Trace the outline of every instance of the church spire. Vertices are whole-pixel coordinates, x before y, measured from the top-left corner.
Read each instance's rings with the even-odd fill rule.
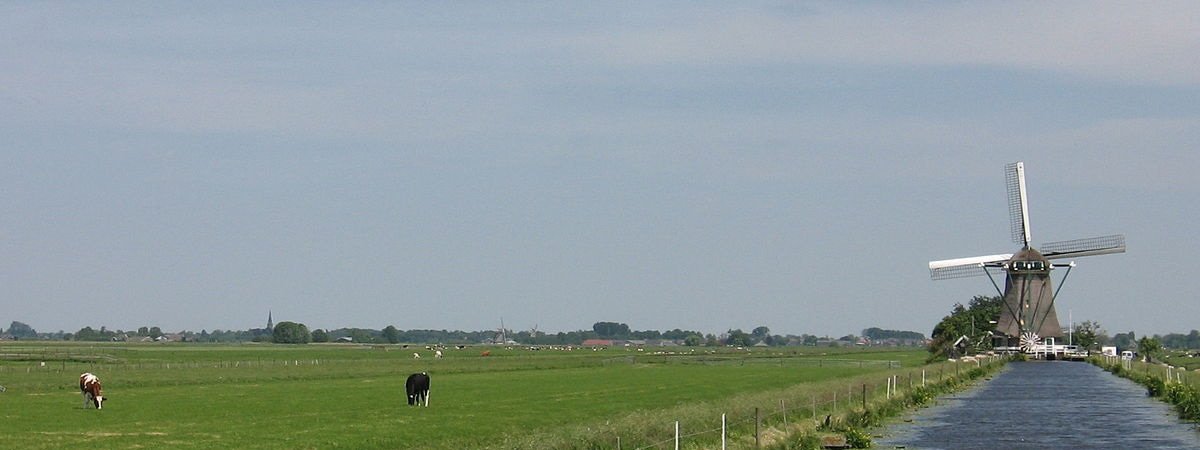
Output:
[[[269,309],[268,317],[268,321],[267,323],[266,330],[268,332],[273,332],[273,324],[272,313]]]

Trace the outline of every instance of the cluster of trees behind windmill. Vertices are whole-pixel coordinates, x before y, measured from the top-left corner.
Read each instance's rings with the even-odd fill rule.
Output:
[[[950,314],[944,317],[934,328],[929,346],[930,359],[944,359],[958,352],[975,353],[990,350],[992,346],[991,336],[996,330],[995,321],[1003,307],[1003,298],[999,296],[976,296],[965,305],[955,304]],[[1069,334],[1071,343],[1085,349],[1098,352],[1102,346],[1116,346],[1119,351],[1129,350],[1153,359],[1162,354],[1165,349],[1200,349],[1200,331],[1194,330],[1187,334],[1174,333],[1137,338],[1134,332],[1118,333],[1110,337],[1098,322],[1087,320],[1074,325]],[[966,335],[965,348],[954,349],[954,342]]]

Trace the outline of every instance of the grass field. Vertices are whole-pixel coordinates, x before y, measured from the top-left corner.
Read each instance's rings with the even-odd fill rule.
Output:
[[[92,344],[0,343],[0,384],[8,389],[0,395],[0,448],[435,448],[498,448],[555,446],[601,428],[619,436],[627,428],[668,426],[689,408],[717,411],[747,407],[766,394],[828,384],[922,363],[924,351],[788,350],[735,351],[658,354],[620,349],[560,351],[491,348],[492,357],[480,357],[480,347],[444,350],[446,358],[436,359],[424,347],[314,345]],[[430,408],[412,408],[404,402],[404,377],[420,370],[432,375]],[[76,385],[79,372],[97,373],[109,400],[102,411],[84,408]],[[646,438],[646,430],[630,430],[626,443]],[[414,350],[424,355],[413,360]]]

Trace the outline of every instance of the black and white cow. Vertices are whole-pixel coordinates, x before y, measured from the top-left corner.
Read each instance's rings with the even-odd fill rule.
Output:
[[[102,394],[101,384],[98,377],[90,373],[84,373],[80,375],[79,386],[83,399],[84,408],[88,407],[90,401],[96,409],[102,409],[102,403],[105,399]]]
[[[421,406],[423,401],[425,407],[428,407],[430,386],[430,377],[426,372],[416,373],[409,376],[406,381],[406,392],[409,406]]]

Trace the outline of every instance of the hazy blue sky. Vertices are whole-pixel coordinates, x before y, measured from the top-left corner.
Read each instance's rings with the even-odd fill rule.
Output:
[[[637,2],[278,2],[6,2],[0,5],[0,327],[19,319],[42,331],[161,326],[164,330],[262,327],[268,312],[313,328],[384,327],[478,330],[498,327],[560,331],[590,328],[594,321],[620,321],[635,329],[684,328],[716,333],[765,325],[776,333],[845,335],[873,326],[929,332],[954,303],[995,291],[985,277],[931,282],[927,261],[1011,251],[1003,165],[1026,162],[1034,243],[1117,233],[1127,234],[1129,253],[1079,259],[1057,303],[1061,319],[1096,320],[1111,332],[1166,333],[1200,328],[1200,282],[1192,269],[1200,243],[1200,2],[803,2]]]

